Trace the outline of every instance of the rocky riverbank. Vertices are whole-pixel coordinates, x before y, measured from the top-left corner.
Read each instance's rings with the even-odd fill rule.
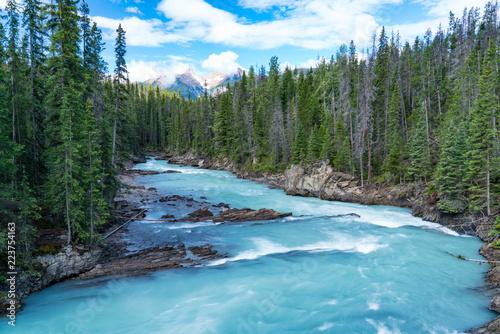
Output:
[[[217,160],[197,156],[192,151],[182,156],[177,156],[170,153],[156,155],[172,164],[187,165],[207,169],[224,170],[234,173],[240,178],[249,179],[283,189],[289,195],[311,197],[316,197],[326,200],[358,203],[368,205],[386,205],[410,208],[413,215],[429,221],[441,224],[460,233],[478,237],[486,243],[481,248],[480,253],[489,261],[500,261],[500,251],[490,247],[495,238],[487,236],[492,230],[498,210],[495,211],[495,216],[466,215],[466,214],[451,215],[441,212],[438,207],[439,197],[437,193],[430,191],[428,185],[421,183],[415,183],[393,186],[378,184],[362,185],[360,180],[352,175],[335,171],[326,160],[307,165],[293,165],[282,174],[256,173],[238,167],[225,158]],[[497,293],[492,300],[490,309],[500,313],[500,267],[493,267],[487,274],[485,278],[490,290]],[[500,317],[478,329],[472,329],[467,333],[487,334],[500,333]]]
[[[137,170],[133,168],[135,163],[147,162],[143,156],[138,157],[134,156],[125,165],[127,169],[121,172],[118,177],[123,186],[115,198],[113,215],[116,219],[115,223],[105,228],[101,233],[105,238],[105,245],[90,250],[83,246],[75,245],[65,246],[64,240],[65,235],[63,230],[39,230],[43,244],[52,245],[51,253],[38,256],[34,261],[36,274],[22,274],[18,276],[16,302],[17,312],[22,308],[22,299],[32,293],[43,289],[58,282],[69,279],[89,279],[113,275],[139,275],[162,269],[196,266],[205,262],[227,257],[226,253],[222,255],[209,244],[187,247],[183,244],[168,244],[149,247],[133,244],[134,239],[128,232],[126,225],[130,221],[147,218],[148,205],[160,203],[165,206],[165,214],[160,221],[165,223],[210,221],[214,223],[229,222],[239,222],[253,220],[272,220],[292,215],[292,213],[282,213],[269,209],[252,210],[248,209],[232,209],[225,203],[214,204],[197,201],[192,198],[175,195],[167,197],[161,196],[155,188],[146,188],[135,181],[137,176],[164,174],[181,172],[170,170],[162,172]],[[0,293],[0,316],[5,316],[10,303],[6,293]],[[192,210],[191,214],[176,217],[175,213],[188,211]],[[129,246],[134,246],[132,251]]]

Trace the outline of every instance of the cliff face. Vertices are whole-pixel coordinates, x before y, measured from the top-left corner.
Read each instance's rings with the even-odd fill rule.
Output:
[[[386,187],[367,185],[361,186],[361,181],[352,175],[334,171],[327,161],[320,161],[313,164],[307,165],[293,165],[285,171],[285,192],[289,195],[294,195],[316,197],[326,200],[349,202],[353,202],[368,205],[390,205],[404,207],[410,207],[422,196],[416,188],[402,186],[394,187]]]
[[[101,251],[99,250],[83,252],[70,246],[66,246],[58,253],[54,255],[46,255],[37,257],[35,261],[39,275],[33,275],[21,274],[17,277],[16,302],[17,309],[21,308],[21,300],[31,293],[38,291],[62,280],[66,278],[74,276],[83,272],[95,266],[99,258]],[[7,313],[7,308],[10,304],[6,296],[0,296],[0,316],[5,316]]]
[[[305,165],[293,165],[284,172],[285,179],[284,190],[289,195],[316,197],[326,200],[360,203],[366,205],[386,205],[411,208],[412,214],[425,220],[442,224],[461,233],[477,236],[488,242],[488,234],[492,228],[492,220],[488,218],[465,215],[451,215],[441,212],[438,207],[438,194],[429,194],[425,184],[414,183],[394,186],[384,185],[361,185],[361,181],[352,175],[335,171],[327,161],[320,161],[313,164]]]

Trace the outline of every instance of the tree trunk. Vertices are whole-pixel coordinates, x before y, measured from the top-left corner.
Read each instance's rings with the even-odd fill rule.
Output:
[[[491,215],[490,194],[490,156],[489,152],[487,152],[487,156],[486,173],[486,187],[487,195],[486,193],[487,199],[486,197],[487,205],[487,215],[489,216]]]
[[[113,134],[112,153],[112,162],[113,166],[117,166],[115,165],[116,159],[116,142],[117,126],[118,110],[119,92],[120,94],[119,86],[119,82],[117,82],[117,94],[115,104],[115,110],[114,121]]]

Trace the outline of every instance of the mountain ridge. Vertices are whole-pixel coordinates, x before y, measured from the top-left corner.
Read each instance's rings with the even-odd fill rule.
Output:
[[[206,88],[208,93],[212,93],[218,90],[215,89],[226,83],[232,81],[236,81],[241,79],[243,72],[247,70],[239,66],[235,72],[227,75],[218,71],[214,71],[202,77],[199,76],[189,68],[186,72],[176,75],[173,83],[167,83],[167,77],[164,75],[160,75],[145,81],[141,83],[147,85],[154,87],[160,87],[176,91],[179,91],[185,97],[197,98],[204,93]]]

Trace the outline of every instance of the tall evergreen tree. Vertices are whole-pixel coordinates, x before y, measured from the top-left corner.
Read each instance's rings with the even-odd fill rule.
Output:
[[[43,121],[45,118],[44,106],[45,88],[43,77],[43,68],[45,60],[44,33],[44,14],[42,4],[40,0],[26,0],[23,13],[23,24],[27,32],[29,44],[28,48],[29,56],[29,109],[31,128],[30,134],[31,140],[31,146],[30,150],[32,168],[29,169],[33,181],[35,186],[41,185],[42,173],[44,168],[42,159],[44,148],[44,132]]]
[[[408,175],[411,180],[422,181],[427,181],[429,177],[431,165],[430,158],[430,149],[426,134],[426,124],[424,107],[422,106],[417,112],[415,116],[415,128],[407,143],[409,160]]]
[[[117,35],[115,46],[115,55],[116,59],[115,63],[116,65],[114,74],[115,96],[115,108],[113,120],[113,133],[112,156],[112,164],[116,166],[117,152],[116,146],[117,144],[117,134],[119,123],[123,116],[119,112],[123,110],[126,91],[125,84],[127,78],[128,72],[125,59],[126,49],[126,43],[125,32],[120,24],[117,30],[116,29]]]
[[[47,102],[49,115],[46,121],[46,133],[49,143],[45,158],[49,170],[48,181],[45,186],[46,192],[46,199],[53,211],[67,225],[67,242],[71,243],[73,236],[81,230],[84,217],[81,207],[81,203],[84,190],[82,183],[82,170],[83,166],[79,165],[81,157],[79,151],[84,137],[80,122],[83,117],[84,107],[82,102],[83,82],[83,70],[79,47],[81,39],[80,35],[78,9],[76,0],[59,0],[52,14],[60,19],[54,27],[54,33],[51,37],[51,51],[53,55],[48,60],[47,65],[50,76],[47,82],[48,90]]]
[[[436,184],[440,193],[440,210],[447,213],[455,213],[462,212],[466,209],[465,198],[466,185],[464,181],[466,171],[465,160],[465,155],[467,151],[467,137],[464,123],[457,126],[450,124],[441,150],[439,163],[437,167]]]
[[[496,80],[496,56],[497,50],[495,44],[491,41],[489,51],[483,65],[481,75],[479,79],[479,95],[472,108],[470,117],[468,142],[469,150],[466,155],[467,161],[467,180],[471,182],[469,189],[470,195],[470,208],[472,212],[480,210],[486,209],[487,214],[491,215],[491,180],[490,178],[492,166],[491,158],[493,145],[493,138],[498,136],[498,129],[492,127],[493,121],[497,116],[499,108]]]

